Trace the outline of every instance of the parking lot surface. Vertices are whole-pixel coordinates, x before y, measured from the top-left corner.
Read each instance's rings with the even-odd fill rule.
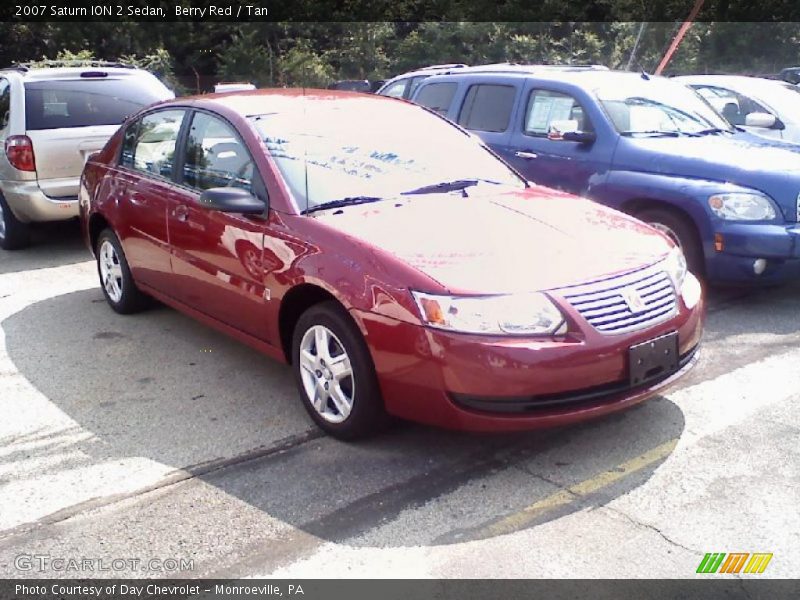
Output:
[[[38,229],[32,249],[0,256],[0,577],[180,576],[381,577],[692,577],[706,552],[774,553],[763,577],[800,577],[800,301],[800,284],[757,290],[711,290],[704,345],[698,367],[673,390],[622,414],[576,427],[511,435],[472,435],[402,424],[369,441],[349,445],[320,435],[302,409],[289,369],[163,305],[134,316],[122,317],[109,310],[97,285],[95,269],[73,223]],[[25,567],[20,555],[73,559],[187,559],[190,568],[168,573],[127,567],[103,573]]]

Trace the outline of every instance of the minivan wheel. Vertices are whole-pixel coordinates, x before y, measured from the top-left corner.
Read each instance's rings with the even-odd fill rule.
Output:
[[[7,250],[14,250],[23,248],[28,246],[30,240],[29,229],[28,225],[18,220],[11,210],[2,194],[0,194],[0,248]]]
[[[102,291],[108,303],[112,309],[121,314],[129,314],[138,312],[147,306],[147,298],[136,286],[132,278],[128,264],[118,238],[111,229],[104,229],[97,238],[96,252],[98,271]]]
[[[329,301],[312,306],[300,317],[294,330],[292,344],[292,361],[296,382],[306,410],[317,425],[327,433],[340,439],[351,440],[369,435],[383,428],[388,420],[384,408],[374,367],[364,339],[349,315],[337,302]]]
[[[648,209],[637,213],[635,216],[666,235],[682,250],[686,259],[688,270],[697,275],[702,276],[704,269],[704,261],[702,248],[695,230],[683,218],[668,211],[656,209]]]

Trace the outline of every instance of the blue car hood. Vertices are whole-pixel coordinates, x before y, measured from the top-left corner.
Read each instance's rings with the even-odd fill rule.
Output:
[[[677,137],[621,138],[614,159],[614,169],[653,173],[734,184],[766,193],[779,205],[786,220],[793,222],[797,220],[798,198],[800,191],[800,152],[768,142],[763,143],[746,134],[722,134],[699,137]]]

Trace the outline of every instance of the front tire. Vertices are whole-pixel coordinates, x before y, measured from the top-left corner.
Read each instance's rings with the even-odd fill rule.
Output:
[[[130,314],[141,311],[147,304],[147,298],[136,286],[131,275],[130,270],[119,239],[111,229],[104,229],[97,238],[96,252],[98,272],[102,291],[108,303],[113,310],[121,314]]]
[[[704,260],[703,251],[696,230],[686,219],[669,211],[657,209],[646,209],[634,215],[668,236],[683,252],[687,262],[687,268],[694,274],[702,277],[704,273]]]
[[[294,330],[292,346],[292,363],[296,381],[304,406],[315,423],[330,436],[345,440],[352,440],[372,434],[382,429],[388,421],[371,357],[363,337],[347,312],[337,302],[329,301],[312,306],[301,315]]]
[[[24,248],[28,246],[30,242],[30,234],[28,225],[18,220],[11,210],[8,204],[2,194],[0,194],[0,248],[7,250],[15,250]]]

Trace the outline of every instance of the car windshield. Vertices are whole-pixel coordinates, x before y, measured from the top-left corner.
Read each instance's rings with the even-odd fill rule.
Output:
[[[595,93],[619,133],[627,135],[647,134],[688,135],[715,130],[731,131],[731,126],[698,94],[684,85],[656,78],[648,79],[638,79],[622,83],[618,81],[612,84],[595,89]]]
[[[414,105],[392,101],[382,101],[373,97],[321,99],[317,97],[307,101],[297,97],[286,110],[250,116],[295,199],[300,210],[304,212],[335,201],[385,198],[411,192],[450,191],[463,189],[465,181],[525,187],[524,181],[487,150],[477,138],[468,135],[447,122]]]

